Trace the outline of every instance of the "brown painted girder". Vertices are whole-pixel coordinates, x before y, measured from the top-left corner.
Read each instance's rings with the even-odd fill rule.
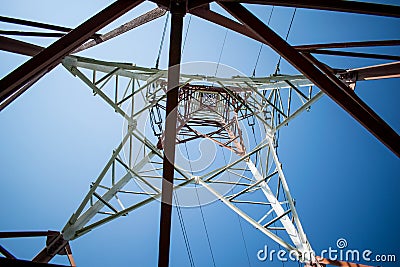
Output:
[[[34,56],[40,52],[44,49],[43,47],[32,44],[6,37],[2,36],[0,36],[0,50],[30,56]]]
[[[306,51],[318,49],[337,48],[346,48],[363,47],[367,47],[388,46],[399,46],[400,44],[400,40],[376,40],[374,41],[368,41],[350,42],[330,43],[318,44],[302,45],[294,46],[294,48],[300,51]]]
[[[1,258],[0,256],[0,266],[5,267],[69,267],[65,265],[54,264],[34,262],[25,260],[15,259]]]
[[[9,23],[16,24],[33,27],[38,28],[46,29],[56,31],[64,32],[68,32],[72,30],[71,28],[55,25],[44,23],[27,20],[20,19],[3,16],[0,16],[0,21],[3,22]]]
[[[226,9],[229,13],[235,17],[261,38],[263,38],[269,45],[272,48],[302,73],[351,115],[400,158],[400,136],[384,121],[350,89],[346,87],[339,86],[337,82],[330,79],[295,49],[239,3],[230,3],[224,2],[219,4]]]
[[[168,80],[166,103],[165,135],[164,144],[162,191],[161,201],[160,224],[159,244],[158,267],[169,267],[171,222],[173,193],[175,150],[177,128],[177,109],[179,93],[179,84],[182,38],[183,20],[186,10],[186,1],[171,1],[170,5],[171,9],[171,23],[170,38]]]
[[[368,80],[372,80],[390,78],[400,78],[400,61],[395,62],[358,68],[354,69],[351,69],[338,73],[344,80],[348,79],[353,81]]]
[[[94,33],[130,10],[142,2],[144,0],[126,1],[119,0],[110,5],[64,36],[39,53],[19,67],[0,80],[0,102],[4,101],[23,87],[28,84],[32,85],[36,79],[52,69],[61,62],[63,58],[90,38]]]
[[[302,8],[322,10],[341,12],[345,12],[371,15],[391,17],[400,17],[400,6],[388,5],[354,1],[332,0],[223,0],[219,3],[229,2],[254,4],[269,5],[282,6]]]

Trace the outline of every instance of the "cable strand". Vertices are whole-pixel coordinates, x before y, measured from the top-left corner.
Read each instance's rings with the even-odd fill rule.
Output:
[[[260,46],[256,61],[253,71],[252,76],[255,77],[256,73],[256,69],[258,64],[262,49],[264,44],[262,43],[261,42]],[[275,6],[272,6],[272,7],[269,17],[267,24],[269,26],[272,16]]]
[[[159,65],[160,58],[163,46],[164,40],[165,40],[166,30],[168,22],[169,16],[169,14],[171,13],[167,12],[166,20],[165,20],[162,36],[160,43],[158,54],[155,65],[155,68],[158,69]]]
[[[292,15],[291,22],[290,22],[288,30],[286,35],[285,40],[286,41],[288,40],[289,34],[291,30],[294,19],[296,14],[297,8],[295,8],[293,13]],[[282,57],[283,56],[279,56],[278,62],[276,66],[275,73],[276,76],[280,71],[280,65]]]
[[[195,184],[195,190],[197,198],[200,211],[204,228],[209,249],[214,267],[216,267],[216,265],[214,255],[212,249],[210,240],[206,223],[204,216],[203,210],[201,205],[200,198],[198,193],[197,184]],[[193,175],[193,171],[190,158],[188,151],[186,142],[184,143],[187,156],[186,154],[189,163],[191,175]]]

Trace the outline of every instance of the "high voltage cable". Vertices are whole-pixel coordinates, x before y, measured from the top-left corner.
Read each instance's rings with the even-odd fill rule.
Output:
[[[213,264],[214,267],[216,267],[216,265],[214,255],[212,251],[211,244],[207,228],[203,212],[202,207],[197,189],[197,185],[195,183],[195,190],[197,198],[199,205],[200,210],[203,223],[207,239],[208,244],[210,251],[211,256]]]
[[[291,30],[292,26],[295,16],[297,9],[298,8],[294,8],[294,12],[293,12],[290,24],[285,38],[285,41],[289,40],[288,39],[289,34]],[[280,70],[279,67],[280,67],[280,63],[282,58],[282,56],[279,56],[278,62],[276,66],[275,74],[278,74]]]
[[[203,224],[205,231],[208,244],[213,264],[214,267],[216,267],[214,255],[212,251],[211,243],[210,240],[206,224],[202,208],[200,200],[197,189],[197,185],[195,183],[195,190],[198,202],[201,215]],[[193,172],[191,162],[188,151],[186,142],[184,143],[188,161],[189,161],[189,165],[191,173],[192,176],[193,174]]]
[[[294,8],[294,11],[292,15],[288,30],[285,37],[285,41],[287,41],[293,24],[294,19],[296,14],[297,8]],[[279,74],[280,70],[280,65],[282,57],[280,54],[276,68],[274,73],[275,75]],[[276,135],[276,140],[275,144],[276,150],[277,156],[278,154],[278,150],[279,134],[279,130]],[[280,114],[279,113],[277,117],[279,124],[280,122]]]
[[[260,46],[260,47],[256,61],[253,71],[252,75],[254,78],[256,74],[256,70],[260,56],[262,49],[264,44],[262,42]],[[275,6],[272,6],[272,7],[269,18],[267,24],[269,26],[272,16]]]
[[[192,14],[190,14],[189,17],[188,24],[186,30],[183,44],[182,49],[181,55],[182,54],[183,54],[185,47],[186,42],[189,30],[190,24],[191,24]]]
[[[185,245],[189,260],[191,266],[193,267],[195,266],[192,253],[191,250],[189,240],[187,234],[186,228],[184,222],[183,216],[181,210],[180,205],[176,191],[173,191],[174,195],[174,198],[177,209],[179,220],[181,228],[183,234],[184,240]]]
[[[239,225],[241,233],[242,240],[244,245],[247,259],[249,266],[251,266],[250,259],[248,252],[247,246],[244,235],[242,225],[241,223],[239,214],[236,213],[238,220]],[[225,149],[221,148],[225,164],[226,165],[228,164],[226,159],[224,150]],[[230,174],[230,172],[227,172],[229,179],[229,181],[232,181]],[[233,188],[231,188],[230,192],[233,193]]]
[[[213,266],[216,267],[216,265],[214,255],[212,249],[211,244],[205,219],[197,188],[197,186],[195,183],[195,189],[196,195],[198,202],[201,215],[204,228],[211,257],[212,258]],[[218,71],[219,66],[222,55],[226,40],[228,31],[228,29],[227,29],[224,36],[223,42],[219,56],[217,65],[214,76],[216,76]],[[189,165],[191,173],[193,176],[193,171],[192,169],[191,162],[188,151],[186,142],[184,143],[188,161],[189,161]],[[188,24],[188,28],[190,26],[189,22]],[[186,34],[187,36],[187,31]],[[186,35],[185,38],[186,40]]]
[[[214,77],[215,75],[216,77],[218,70],[223,52],[227,37],[228,31],[228,29],[226,29],[225,35],[223,41],[223,42],[219,56],[217,65],[215,73]],[[244,235],[240,220],[240,216],[237,214],[238,221],[239,221],[242,239],[243,240],[246,254],[249,265],[251,267],[249,255],[247,250],[247,246],[244,237]],[[227,165],[227,163],[225,155],[223,148],[222,147],[222,151],[224,159],[225,165]],[[230,174],[228,171],[228,175],[230,178]],[[215,267],[215,263],[214,261],[214,265]],[[197,191],[196,192],[197,194]]]
[[[165,37],[166,33],[167,23],[168,25],[169,14],[171,13],[167,12],[166,20],[165,20],[162,36],[159,49],[158,54],[155,65],[155,68],[158,69],[160,58]]]
[[[216,77],[220,63],[220,59],[221,60],[224,48],[227,37],[228,31],[228,27],[225,32],[225,33],[224,37],[223,42],[219,56],[216,69],[215,74],[214,76]]]

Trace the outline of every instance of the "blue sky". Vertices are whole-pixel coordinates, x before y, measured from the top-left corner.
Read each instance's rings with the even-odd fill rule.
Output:
[[[34,230],[61,230],[88,190],[90,184],[97,176],[121,139],[122,119],[99,98],[59,65],[0,114],[1,132],[0,169],[1,231]],[[329,98],[325,96],[281,132],[279,155],[305,231],[314,249],[318,252],[331,246],[335,248],[337,239],[345,237],[351,249],[370,250],[376,253],[400,255],[397,241],[400,237],[397,227],[398,197],[400,166],[398,158]],[[124,217],[103,226],[72,242],[72,249],[78,266],[133,266],[155,266],[157,262],[159,211],[159,203],[155,202]],[[294,45],[329,42],[392,39],[400,39],[400,20],[361,15],[342,14],[298,9],[288,41]],[[79,55],[114,61],[133,62],[140,66],[154,67],[161,36],[164,17]],[[109,1],[8,1],[0,6],[1,15],[74,27],[109,4]],[[248,266],[237,216],[221,204],[217,203],[203,207],[212,248],[217,266]],[[192,17],[182,61],[218,61],[226,30],[197,18]],[[398,114],[399,80],[391,79],[378,81],[360,82],[355,89],[358,95],[399,133],[400,119]],[[248,75],[252,74],[260,44],[228,30],[220,62]],[[196,266],[212,266],[199,208],[186,208],[182,210]],[[242,225],[251,266],[282,266],[282,262],[259,262],[255,254],[267,244],[272,248],[279,248],[265,236],[243,221]],[[174,212],[171,249],[171,266],[189,266],[178,218]],[[2,244],[19,257],[29,259],[44,245],[44,240],[38,239],[8,240]],[[275,8],[270,26],[285,37],[293,9],[289,8]],[[257,69],[257,75],[272,74],[279,56],[264,46]],[[333,67],[349,68],[382,63],[378,60],[360,60],[318,56]],[[29,58],[0,51],[0,76],[5,75]],[[145,3],[100,32],[104,32],[153,8],[155,4]],[[249,6],[263,21],[267,21],[271,7]],[[168,36],[161,57],[161,67],[167,66]],[[22,40],[44,45],[50,44],[54,39],[41,40],[31,37]],[[387,47],[373,50],[378,52],[400,54],[400,49]],[[289,74],[298,73],[283,61],[280,72]],[[66,263],[65,258],[59,256],[54,262]],[[11,25],[1,24],[1,29],[12,29]],[[285,263],[284,266],[297,266],[297,263]],[[375,1],[396,4],[397,1]],[[185,31],[189,18],[188,14],[185,19]],[[396,266],[388,263],[383,266]]]

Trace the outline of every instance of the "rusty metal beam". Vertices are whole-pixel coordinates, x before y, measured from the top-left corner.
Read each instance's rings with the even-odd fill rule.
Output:
[[[51,32],[43,32],[25,31],[6,30],[0,30],[0,35],[6,35],[21,36],[25,36],[44,37],[61,37],[65,35],[65,33]]]
[[[210,3],[215,1],[213,0],[187,0],[184,2],[188,3],[186,5],[186,11],[188,12],[194,9],[201,7],[205,7]],[[170,10],[170,0],[150,0],[158,5],[163,8]]]
[[[399,46],[400,44],[400,40],[379,40],[377,41],[370,41],[352,42],[332,43],[318,44],[302,45],[294,46],[294,48],[300,51],[303,51],[319,49],[340,48],[345,48],[362,47],[366,47],[387,46]]]
[[[0,266],[5,267],[69,267],[65,265],[52,264],[46,263],[41,263],[28,261],[24,260],[16,259],[12,259],[4,258],[0,257]]]
[[[170,242],[173,188],[174,170],[175,152],[177,128],[177,115],[179,80],[180,73],[181,51],[182,42],[183,20],[186,10],[186,1],[172,0],[170,4],[171,16],[170,44],[169,55],[168,83],[166,105],[165,135],[164,146],[163,171],[161,205],[160,227],[159,246],[159,250],[158,267],[169,267]]]
[[[71,248],[69,244],[67,244],[67,246],[65,248],[65,253],[67,256],[70,263],[71,267],[76,267],[76,265],[75,261],[73,257]]]
[[[52,44],[48,47],[0,80],[0,102],[4,101],[10,96],[17,92],[20,88],[34,80],[38,76],[49,71],[59,64],[64,57],[73,51],[91,37],[94,33],[144,1],[142,0],[134,0],[128,1],[118,0],[98,13],[82,24]]]
[[[379,54],[363,53],[357,52],[339,51],[320,49],[317,49],[313,50],[307,50],[307,52],[315,54],[331,55],[336,56],[352,57],[361,58],[375,59],[390,60],[400,60],[400,56],[388,55]]]
[[[63,253],[68,245],[68,241],[65,240],[60,232],[54,231],[49,231],[46,241],[46,247],[40,252],[32,259],[33,262],[46,263],[48,263],[55,255]]]
[[[399,60],[400,58],[399,56],[362,53],[341,51],[321,50],[323,48],[339,48],[362,47],[389,46],[393,46],[400,45],[400,40],[385,40],[381,41],[350,42],[342,43],[335,43],[321,44],[307,45],[295,46],[294,48],[300,51],[305,51],[317,54],[321,54],[343,56],[351,57],[368,58],[380,59],[389,60]],[[258,41],[267,45],[268,45],[264,40],[255,34],[251,31],[245,26],[241,24],[215,12],[211,10],[208,7],[204,6],[203,7],[195,8],[188,11],[194,15],[234,31]]]
[[[282,6],[303,8],[312,9],[354,13],[363,14],[382,16],[391,17],[400,17],[400,6],[388,5],[371,3],[354,1],[332,0],[301,0],[303,1],[295,0],[223,0],[219,3],[228,2],[245,3],[256,4],[269,5]]]
[[[269,45],[272,48],[308,78],[366,128],[399,157],[400,157],[400,136],[351,90],[344,90],[324,74],[301,54],[250,12],[239,3],[220,2],[220,5],[255,33],[265,40]]]
[[[210,4],[208,3],[215,2],[212,0],[187,0],[188,3],[187,6],[188,11],[192,11],[190,10],[201,7],[206,7]]]
[[[43,72],[42,72],[33,79],[23,86],[17,91],[6,99],[5,101],[1,102],[0,103],[0,111],[1,111],[17,98],[21,95],[28,89],[30,88],[30,86],[37,82],[37,81],[47,73]]]
[[[67,254],[71,264],[75,264],[72,257],[72,253],[68,241],[64,240],[64,239],[61,233],[57,231],[53,231],[49,230],[50,231],[32,231],[10,232],[0,232],[0,238],[19,238],[40,237],[47,236],[46,242],[46,246],[39,254],[34,257],[33,262],[44,263],[48,262],[57,254]],[[4,255],[9,258],[15,258],[14,256],[2,247],[0,245],[0,252]]]
[[[95,39],[85,43],[75,50],[74,53],[76,53],[84,50],[106,41],[111,39],[126,32],[138,27],[149,22],[162,16],[166,13],[166,10],[161,8],[156,8],[152,10],[114,29],[104,34],[100,35]]]
[[[0,232],[0,238],[15,238],[28,237],[32,237],[47,236],[51,233],[53,232],[51,231],[22,231],[18,232]]]
[[[7,258],[11,259],[15,259],[17,258],[6,249],[2,246],[0,244],[0,254],[4,255]]]
[[[0,36],[0,50],[6,51],[19,54],[30,56],[34,56],[40,52],[45,48],[32,44],[17,40],[6,37]],[[0,112],[10,103],[18,97],[27,90],[30,86],[32,84],[42,76],[38,75],[37,77],[25,85],[19,90],[10,96],[4,101],[0,103]]]
[[[346,70],[342,73],[337,73],[344,79],[354,79],[355,81],[368,80],[372,80],[390,78],[400,78],[400,61],[395,62],[359,68]]]
[[[332,81],[340,88],[344,91],[352,92],[351,91],[354,89],[345,85],[342,79],[341,81],[334,73],[335,70],[334,70],[328,66],[319,61],[312,55],[308,53],[302,53],[303,56],[314,65],[318,68]]]
[[[400,60],[400,56],[386,55],[363,53],[340,51],[325,50],[321,50],[321,48],[337,48],[360,47],[385,46],[393,46],[400,45],[400,40],[385,40],[383,41],[377,41],[355,42],[339,43],[321,44],[309,45],[295,46],[295,48],[300,51],[305,51],[317,54],[333,55],[340,56],[354,57],[363,58],[368,58],[390,60]],[[215,12],[210,10],[208,7],[200,7],[188,11],[192,14],[209,21],[244,35],[267,45],[268,43],[248,29],[247,27],[241,24]]]
[[[68,32],[72,30],[71,28],[55,25],[44,23],[26,20],[8,17],[2,16],[0,16],[0,21],[3,22],[15,24],[22,25],[39,28],[51,30],[64,32]]]
[[[156,8],[152,10],[104,34],[96,34],[96,38],[87,42],[83,44],[73,51],[74,54],[92,47],[116,37],[124,33],[140,26],[158,18],[164,15],[167,11],[161,8]],[[0,50],[26,55],[33,56],[37,54],[43,50],[43,47],[21,41],[1,36],[0,37]],[[1,34],[5,31],[0,31]],[[65,34],[61,34],[62,37]]]
[[[0,36],[0,50],[29,56],[34,56],[40,52],[44,49],[43,47],[28,43],[10,38],[2,36]]]

